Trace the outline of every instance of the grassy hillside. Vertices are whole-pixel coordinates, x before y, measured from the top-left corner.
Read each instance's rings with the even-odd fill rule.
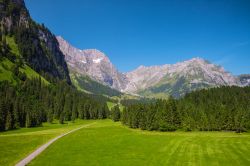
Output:
[[[12,69],[13,68],[15,64],[13,62],[6,58],[2,58],[1,60],[0,58],[0,81],[4,81],[4,80],[12,82],[14,85],[18,79],[14,75]],[[19,68],[20,71],[26,74],[27,78],[31,79],[35,77],[36,78],[41,77],[42,81],[47,84],[49,83],[47,80],[42,77],[35,71],[26,64],[23,67]],[[19,52],[17,44],[16,44],[13,36],[6,36],[6,41],[10,49],[10,51],[13,55],[17,57],[17,58],[20,57],[20,52]]]
[[[201,89],[211,88],[213,86],[203,83],[198,83],[194,84],[190,83],[195,78],[185,78],[181,76],[176,75],[172,78],[164,77],[161,81],[152,87],[139,91],[138,94],[142,96],[154,98],[160,98],[167,99],[170,95],[176,98],[179,98],[190,92],[195,91]]]
[[[125,108],[124,107],[123,105],[119,103],[116,103],[108,101],[107,104],[107,105],[110,111],[115,105],[119,104],[117,105],[119,105],[120,112],[121,111]]]
[[[88,77],[89,76],[84,76],[74,73],[71,71],[70,77],[71,77],[72,82],[77,89],[88,93],[91,93],[99,95],[112,96],[121,96],[119,95],[123,94],[118,91],[95,81]]]
[[[14,37],[8,36],[6,36],[6,41],[10,48],[12,53],[17,56],[19,57],[20,55],[17,44],[16,45]]]
[[[239,134],[228,132],[169,132],[165,133],[159,132],[151,132],[132,129],[122,126],[118,123],[111,122],[109,119],[104,121],[99,121],[93,126],[83,129],[64,137],[56,142],[35,159],[30,165],[112,165],[127,166],[162,165],[244,165],[250,165],[250,160],[249,156],[250,150],[250,133]]]
[[[4,81],[4,80],[12,82],[14,85],[18,79],[18,78],[15,77],[12,71],[12,69],[15,64],[8,59],[7,58],[3,58],[0,62],[0,81]],[[37,72],[32,69],[27,65],[25,64],[23,67],[19,68],[20,71],[25,73],[27,77],[27,78],[31,79],[33,78],[37,78],[41,77],[41,80],[46,84],[50,83],[49,82],[38,74]]]
[[[0,147],[1,151],[0,156],[0,165],[2,166],[13,165],[40,146],[56,136],[71,130],[75,128],[79,127],[79,125],[87,124],[92,122],[91,120],[87,121],[79,120],[74,123],[70,122],[63,124],[64,125],[57,123],[51,124],[45,123],[44,122],[43,127],[29,128],[21,128],[21,129],[4,132],[0,132]]]
[[[111,109],[112,108],[116,105],[117,105],[117,103],[111,102],[110,103],[108,100],[107,105],[110,111]]]

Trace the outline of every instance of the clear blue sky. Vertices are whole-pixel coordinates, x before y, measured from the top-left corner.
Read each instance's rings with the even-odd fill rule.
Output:
[[[59,35],[63,37],[76,47],[81,49],[94,48],[101,50],[108,56],[118,69],[124,72],[132,70],[141,65],[151,65],[170,64],[196,57],[202,57],[214,63],[221,65],[227,70],[235,74],[250,73],[250,0],[149,0],[25,0],[27,6],[33,19],[40,23],[44,23],[54,34]]]

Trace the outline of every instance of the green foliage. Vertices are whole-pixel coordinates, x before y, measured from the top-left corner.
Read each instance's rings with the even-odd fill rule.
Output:
[[[4,57],[5,58],[0,59],[0,81],[8,81],[13,84],[16,84],[17,82],[24,81],[28,78],[29,79],[37,78],[41,78],[41,79],[44,84],[48,84],[50,83],[27,65],[25,64],[22,65],[19,59],[15,60],[18,61],[14,63],[8,59]]]
[[[40,126],[43,122],[47,122],[52,123],[54,119],[58,119],[62,125],[65,121],[74,120],[78,118],[85,119],[106,119],[109,115],[109,110],[107,106],[106,101],[98,100],[88,96],[83,93],[78,91],[63,81],[56,84],[44,84],[41,79],[36,79],[30,80],[28,79],[22,82],[18,82],[15,86],[7,82],[0,82],[0,96],[1,100],[0,107],[0,131],[13,129],[21,127],[31,127]]]
[[[6,36],[6,40],[8,45],[9,45],[11,53],[14,55],[18,57],[20,56],[20,51],[19,53],[18,45],[17,45],[13,36]]]
[[[116,90],[104,85],[93,80],[87,76],[83,76],[76,74],[70,74],[71,79],[73,84],[77,87],[77,89],[82,91],[91,93],[100,95],[111,96],[120,96],[121,94],[120,92]]]
[[[115,122],[120,120],[120,114],[121,114],[120,110],[119,105],[114,106],[111,110],[111,117],[114,122],[115,120]]]
[[[59,123],[62,124],[64,124],[64,114],[63,111],[60,115],[59,119]]]
[[[216,131],[227,130],[239,132],[242,132],[250,129],[250,87],[240,88],[242,87],[223,87],[219,88],[215,88],[193,92],[178,100],[171,98],[167,100],[158,100],[154,103],[144,104],[140,103],[136,104],[128,104],[127,108],[123,111],[121,120],[123,124],[127,125],[132,128],[138,128],[150,130],[171,131],[179,129],[183,129],[187,131],[195,130],[206,131]]]

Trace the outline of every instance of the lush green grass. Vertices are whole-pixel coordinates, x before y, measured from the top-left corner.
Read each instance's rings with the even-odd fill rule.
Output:
[[[20,56],[19,50],[17,44],[16,45],[14,37],[6,36],[6,40],[9,46],[10,46],[11,52],[17,56]]]
[[[43,144],[47,142],[51,139],[61,134],[71,130],[80,126],[80,125],[90,123],[94,121],[88,121],[78,120],[74,123],[69,122],[62,125],[57,123],[53,124],[43,123],[43,127],[29,128],[24,128],[0,133],[0,165],[2,166],[9,165],[13,165],[20,160],[33,151],[38,147]]]
[[[12,71],[10,70],[11,68],[14,64],[9,60],[5,58],[4,57],[2,61],[0,61],[0,81],[6,80],[12,82],[10,83],[14,83],[16,82],[13,77]]]
[[[110,109],[114,107],[116,104],[117,106],[117,103],[109,102],[108,100],[107,105],[109,109]]]
[[[15,84],[16,82],[16,80],[15,80],[12,72],[11,69],[14,65],[14,63],[9,60],[10,59],[4,58],[0,61],[0,81],[5,81],[3,80],[9,81]],[[41,77],[41,79],[45,84],[49,84],[49,82],[38,74],[38,73],[31,68],[27,65],[26,64],[21,68],[19,68],[20,71],[25,73],[29,79]]]
[[[25,72],[28,78],[30,79],[35,78],[39,78],[40,77],[42,81],[46,84],[50,84],[49,83],[45,78],[41,76],[35,71],[27,65],[26,65],[22,68],[20,68],[20,71]]]
[[[117,106],[117,103],[109,102],[108,100],[107,105],[109,109],[112,109],[116,104]],[[122,104],[118,103],[119,107],[120,110],[123,111],[124,107]]]
[[[0,61],[0,81],[2,81],[4,80],[12,82],[14,85],[16,82],[16,80],[15,80],[13,75],[11,69],[14,65],[14,63],[10,61],[10,60],[6,58],[2,58]],[[49,82],[38,74],[38,73],[31,68],[27,65],[26,64],[21,68],[19,68],[21,72],[24,72],[30,80],[31,79],[36,77],[41,77],[41,80],[46,84],[50,83]],[[8,36],[6,36],[6,40],[10,48],[10,50],[15,56],[19,57],[20,55],[20,53],[17,45],[15,42],[14,37]]]
[[[88,127],[66,136],[57,141],[34,160],[30,165],[106,165],[116,165],[120,166],[125,165],[132,166],[157,165],[241,165],[250,165],[250,133],[238,134],[231,132],[170,132],[166,133],[145,131],[130,129],[121,125],[120,123],[115,123],[108,120],[103,121],[98,121],[95,125]]]

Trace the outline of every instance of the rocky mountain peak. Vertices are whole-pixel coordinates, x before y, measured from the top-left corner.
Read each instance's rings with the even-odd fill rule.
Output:
[[[189,60],[186,61],[193,62],[199,62],[203,63],[207,61],[206,60],[200,57],[197,57],[193,58]],[[184,62],[185,62],[185,61],[184,60]]]
[[[130,72],[124,73],[119,72],[104,53],[96,49],[81,50],[72,46],[61,37],[57,37],[61,49],[70,68],[75,71],[84,75],[90,76],[91,78],[120,91],[133,94],[138,94],[144,95],[142,91],[150,90],[150,93],[146,93],[144,94],[157,93],[167,93],[175,96],[179,96],[196,89],[219,86],[241,85],[238,78],[234,77],[231,73],[227,72],[220,66],[214,64],[202,58],[198,57],[174,64],[170,64],[150,66],[146,66],[142,65]],[[244,82],[248,82],[248,79],[244,78]]]
[[[88,64],[86,63],[99,64],[103,62],[101,61],[110,62],[109,58],[102,52],[96,49],[86,49],[82,50],[74,47],[64,39],[60,36],[55,37],[57,38],[60,48],[64,53],[65,54],[65,58],[69,61],[73,60],[73,59],[79,62],[79,63]]]
[[[238,77],[243,87],[244,86],[250,86],[250,74],[241,74],[243,75],[239,75]]]
[[[76,72],[82,75],[86,75],[95,80],[111,87],[115,89],[120,90],[124,89],[125,86],[127,82],[126,77],[123,73],[120,73],[110,61],[108,57],[102,52],[96,49],[90,49],[82,50],[74,47],[67,42],[62,37],[58,36],[57,39],[61,50],[64,54],[69,67],[72,71]]]
[[[160,87],[161,91],[168,91],[172,92],[171,86],[185,87],[186,89],[190,89],[193,87],[211,87],[225,85],[239,85],[238,79],[228,72],[227,72],[220,66],[213,64],[206,60],[199,57],[184,61],[173,64],[168,64],[157,66],[148,66],[150,67],[141,66],[133,71],[126,74],[128,78],[129,82],[125,91],[133,93],[139,92],[152,87]],[[163,85],[166,89],[162,87]],[[167,86],[169,89],[167,90]]]

